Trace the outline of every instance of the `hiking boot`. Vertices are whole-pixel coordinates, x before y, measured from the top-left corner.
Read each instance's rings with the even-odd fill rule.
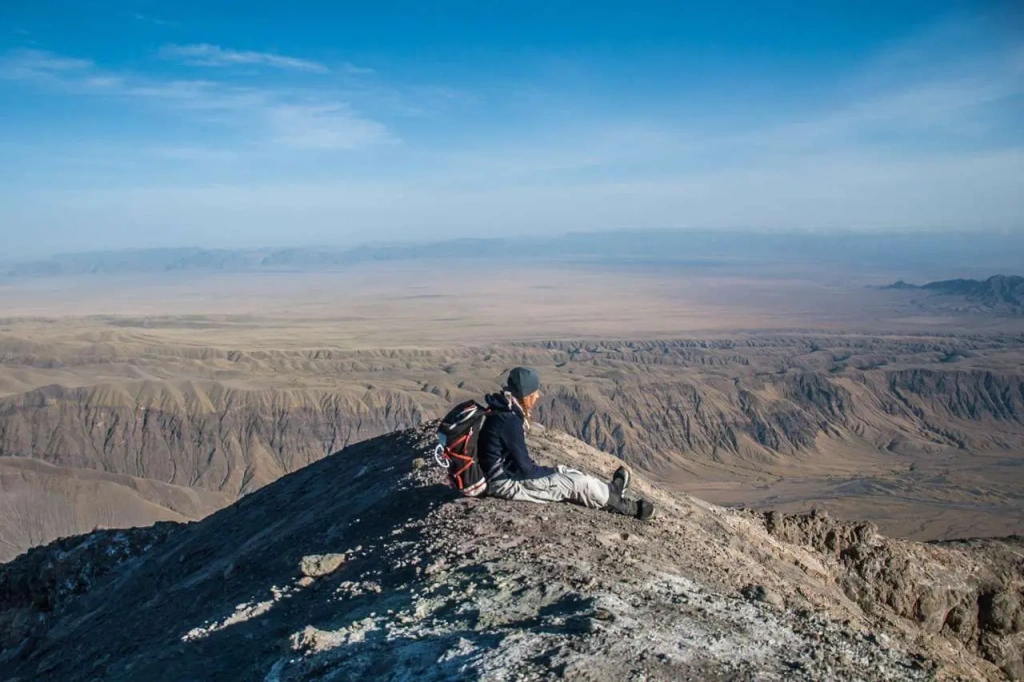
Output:
[[[636,517],[642,521],[646,521],[653,517],[655,510],[655,506],[650,502],[643,499],[637,500],[637,510]]]
[[[609,498],[607,503],[603,509],[610,512],[633,517],[637,516],[637,505],[636,501],[627,499],[622,496],[614,486],[609,486]]]
[[[611,481],[610,486],[621,495],[628,489],[630,481],[630,474],[628,469],[624,466],[620,466],[614,473]]]
[[[654,506],[651,502],[644,500],[632,500],[624,497],[615,490],[610,488],[608,502],[603,510],[647,521],[654,515]]]

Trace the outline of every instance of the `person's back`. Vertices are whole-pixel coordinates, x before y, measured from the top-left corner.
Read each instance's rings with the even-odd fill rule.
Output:
[[[525,440],[526,416],[524,409],[515,397],[507,392],[489,394],[486,398],[486,405],[490,412],[481,430],[478,443],[478,448],[480,463],[489,481],[495,481],[505,478],[518,478],[522,479],[535,478],[552,472],[553,470],[536,465],[529,456]]]
[[[488,494],[499,498],[543,503],[559,501],[569,501],[592,508],[598,508],[647,520],[654,512],[653,504],[645,500],[631,500],[622,496],[629,484],[629,471],[620,466],[610,484],[579,471],[560,465],[553,469],[536,465],[529,455],[525,437],[531,411],[540,397],[540,379],[536,371],[525,367],[517,367],[510,372],[505,390],[486,397],[490,412],[481,430],[478,443],[478,457],[488,482]]]

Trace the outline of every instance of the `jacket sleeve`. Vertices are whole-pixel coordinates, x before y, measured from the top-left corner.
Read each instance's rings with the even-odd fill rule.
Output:
[[[517,419],[508,419],[505,423],[504,435],[505,444],[510,456],[514,462],[520,476],[526,479],[538,478],[554,473],[553,469],[535,464],[529,454],[521,422]]]

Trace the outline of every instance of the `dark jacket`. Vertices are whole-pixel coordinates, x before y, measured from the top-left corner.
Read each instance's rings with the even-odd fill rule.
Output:
[[[493,411],[488,415],[480,432],[478,443],[478,457],[487,479],[493,481],[508,478],[523,480],[542,477],[554,473],[553,469],[536,465],[529,456],[524,433],[524,416],[520,407],[509,399],[506,394],[496,393],[486,397],[487,407]]]

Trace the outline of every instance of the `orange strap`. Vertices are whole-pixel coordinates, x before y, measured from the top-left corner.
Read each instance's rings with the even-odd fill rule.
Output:
[[[451,475],[455,481],[458,489],[462,490],[464,486],[462,475],[472,466],[473,462],[472,458],[457,450],[469,440],[473,433],[471,430],[445,448],[445,454],[451,459],[461,460],[466,463]]]

